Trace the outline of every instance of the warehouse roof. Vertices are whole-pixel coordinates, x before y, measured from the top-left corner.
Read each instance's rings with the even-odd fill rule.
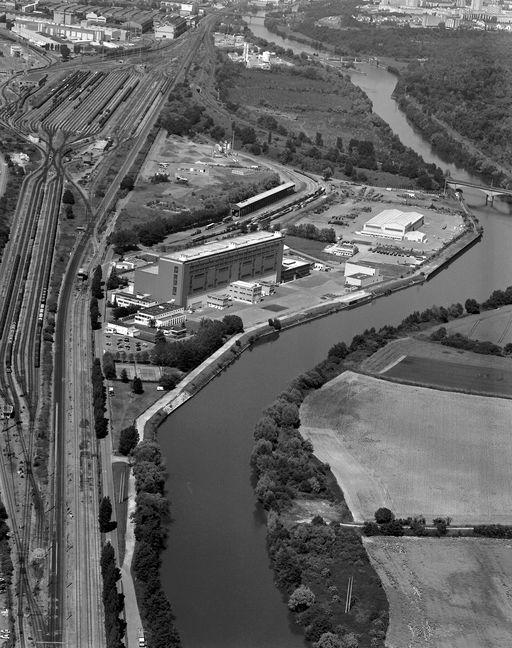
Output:
[[[423,218],[423,215],[417,212],[406,212],[396,209],[385,209],[365,223],[365,226],[374,226],[383,227],[391,225],[398,225],[402,227],[405,227],[414,223]]]

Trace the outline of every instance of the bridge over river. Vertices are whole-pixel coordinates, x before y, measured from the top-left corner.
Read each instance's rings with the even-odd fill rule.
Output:
[[[478,190],[484,193],[486,197],[486,205],[489,204],[492,206],[496,196],[508,196],[512,197],[512,190],[508,190],[503,188],[481,185],[475,183],[458,180],[448,177],[445,182],[445,187],[450,186],[454,188],[454,190],[462,189],[466,187]]]

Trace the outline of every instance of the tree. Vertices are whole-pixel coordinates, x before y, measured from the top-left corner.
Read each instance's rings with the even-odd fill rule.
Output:
[[[98,517],[100,529],[100,533],[105,533],[111,531],[111,524],[110,524],[112,513],[112,506],[110,498],[107,495],[100,500]]]
[[[316,132],[315,138],[315,142],[316,146],[323,146],[323,138],[321,133],[320,132]]]
[[[129,382],[129,378],[127,372],[128,371],[124,368],[123,368],[120,375],[120,378],[123,383],[127,383]]]
[[[120,189],[123,190],[130,191],[134,188],[135,182],[135,181],[132,175],[128,174],[126,175],[125,175],[120,184]]]
[[[166,373],[161,376],[159,383],[165,390],[172,390],[181,379],[179,373],[169,374],[171,373]]]
[[[133,379],[132,384],[132,390],[134,394],[141,394],[144,392],[142,380],[137,376],[136,375]]]
[[[66,218],[69,219],[74,219],[74,214],[73,209],[71,205],[66,205],[65,210]]]
[[[63,204],[68,205],[74,205],[75,203],[74,195],[72,191],[70,189],[66,189],[63,194],[62,200]]]
[[[290,596],[288,602],[288,608],[293,611],[300,612],[308,608],[315,603],[316,597],[309,587],[302,585],[296,588]]]
[[[321,636],[317,642],[313,644],[313,648],[344,648],[341,639],[335,633],[328,632],[321,635]]]
[[[60,50],[61,55],[63,61],[68,61],[70,58],[71,51],[69,47],[65,44],[62,44]]]
[[[115,362],[113,356],[110,352],[105,352],[103,356],[103,369],[104,377],[108,380],[115,380],[117,376],[116,371]]]
[[[479,314],[480,312],[480,305],[475,299],[469,298],[466,301],[464,306],[468,314]]]
[[[118,449],[121,454],[125,456],[129,455],[132,450],[136,447],[139,442],[139,435],[137,430],[134,425],[132,425],[120,431],[120,437]]]
[[[235,315],[227,315],[221,320],[225,327],[225,331],[227,335],[231,335],[243,332],[244,329],[242,320],[239,316]]]
[[[322,174],[324,180],[327,181],[332,178],[333,174],[333,171],[331,167],[327,167],[323,169]]]
[[[389,523],[394,520],[394,515],[391,510],[385,507],[380,507],[375,513],[375,519],[378,524],[385,524]]]

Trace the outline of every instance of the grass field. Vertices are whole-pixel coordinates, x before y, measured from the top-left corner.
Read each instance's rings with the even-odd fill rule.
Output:
[[[512,552],[510,543],[491,539],[449,539],[381,538],[366,539],[365,544],[371,560],[383,583],[390,607],[390,622],[386,639],[387,648],[509,648],[512,644]]]
[[[370,519],[379,506],[388,506],[400,517],[423,514],[429,521],[438,515],[450,516],[456,524],[472,524],[492,522],[510,524],[512,520],[512,495],[510,485],[512,403],[505,399],[475,396],[394,383],[350,372],[346,372],[306,398],[301,408],[302,434],[313,442],[316,456],[329,463],[356,520]]]
[[[138,416],[155,402],[162,396],[162,392],[156,391],[156,386],[151,383],[145,386],[145,391],[141,394],[133,394],[130,384],[117,381],[115,384],[115,396],[110,398],[110,412],[107,412],[107,416],[111,416],[112,421],[113,433],[112,443],[114,451],[117,451],[119,440],[119,434],[121,430],[133,424],[134,420]]]

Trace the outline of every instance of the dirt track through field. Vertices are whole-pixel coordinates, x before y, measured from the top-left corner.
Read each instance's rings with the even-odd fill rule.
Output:
[[[386,647],[391,648],[509,648],[512,644],[512,545],[510,541],[488,539],[384,538],[367,538],[364,545],[382,581],[390,604],[390,623],[386,639]]]

